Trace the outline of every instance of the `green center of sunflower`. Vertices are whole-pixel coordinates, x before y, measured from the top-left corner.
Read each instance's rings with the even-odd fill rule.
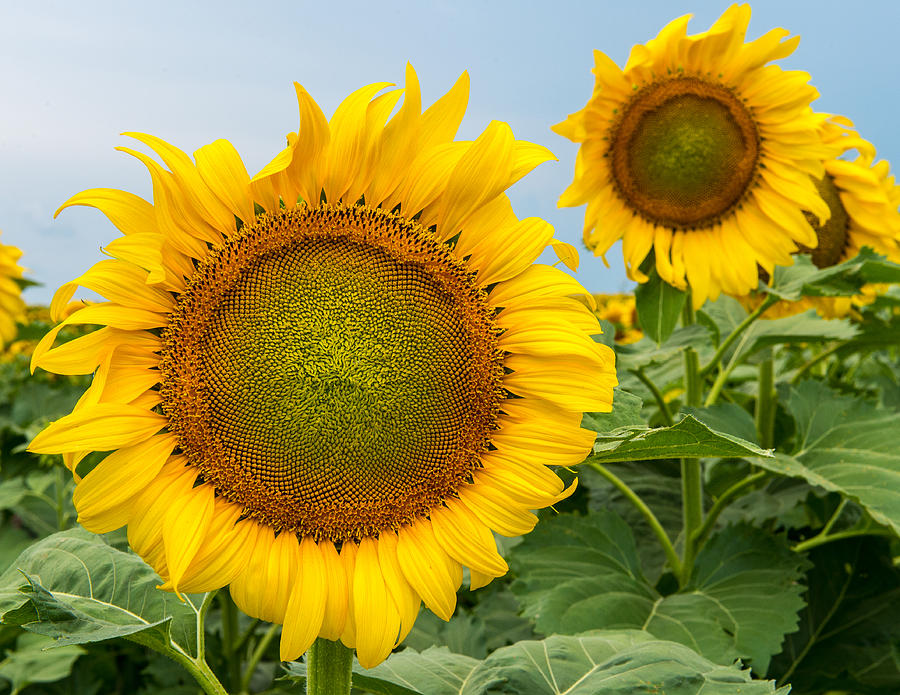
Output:
[[[271,526],[335,540],[355,539],[409,522],[452,494],[476,467],[495,423],[503,369],[492,316],[481,290],[461,263],[423,229],[400,218],[368,207],[321,207],[314,209],[304,207],[260,217],[201,265],[179,303],[164,342],[162,391],[164,407],[186,457],[222,495],[245,508],[246,513]]]
[[[652,223],[680,229],[710,227],[738,204],[752,182],[756,170],[759,138],[754,120],[740,100],[729,89],[691,77],[681,77],[653,84],[641,89],[630,101],[613,131],[610,148],[613,176],[619,193],[636,212]]]
[[[812,262],[820,269],[835,265],[840,261],[847,244],[849,225],[849,216],[841,201],[839,191],[835,184],[832,176],[826,173],[823,179],[814,180],[818,191],[830,210],[831,216],[824,224],[820,224],[816,216],[808,212],[803,213],[815,231],[818,239],[818,246],[814,249],[799,245],[799,252],[811,254]]]

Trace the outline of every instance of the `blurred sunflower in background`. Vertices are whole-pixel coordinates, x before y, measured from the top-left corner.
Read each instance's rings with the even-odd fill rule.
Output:
[[[561,207],[587,204],[583,241],[599,256],[621,238],[628,277],[641,283],[648,279],[641,266],[652,250],[658,275],[674,287],[691,290],[695,307],[723,292],[740,297],[758,286],[758,266],[771,274],[774,264],[791,264],[791,253],[801,246],[816,247],[816,234],[803,209],[812,213],[812,222],[827,222],[830,210],[813,182],[824,175],[823,162],[839,154],[839,148],[823,139],[824,114],[815,114],[809,106],[818,95],[806,72],[785,70],[770,63],[793,53],[800,37],[784,40],[788,31],[775,28],[753,42],[743,42],[751,14],[749,5],[731,5],[706,33],[686,35],[690,14],[670,22],[653,41],[634,47],[623,70],[601,51],[595,51],[595,89],[586,106],[552,129],[579,144],[574,180],[558,201]]]
[[[364,667],[378,665],[411,629],[421,602],[446,621],[453,612],[465,565],[473,590],[508,571],[491,531],[513,537],[530,531],[538,519],[530,510],[549,506],[571,493],[549,466],[577,464],[590,452],[595,434],[580,427],[583,411],[610,411],[616,381],[613,352],[590,339],[599,327],[589,308],[569,296],[586,291],[563,271],[533,262],[553,240],[553,229],[540,218],[517,219],[504,190],[552,155],[543,147],[514,139],[508,124],[493,121],[475,141],[454,141],[469,96],[467,75],[423,114],[416,74],[408,67],[405,91],[374,83],[349,95],[329,120],[299,84],[300,129],[288,135],[288,146],[252,180],[233,146],[221,139],[188,155],[152,135],[129,134],[156,152],[164,163],[123,147],[146,165],[153,180],[153,204],[125,191],[94,188],[63,204],[99,207],[124,234],[104,248],[111,257],[59,289],[50,308],[59,320],[79,285],[109,300],[76,309],[48,334],[34,352],[33,366],[63,374],[96,374],[72,413],[50,425],[30,443],[31,452],[61,453],[72,471],[90,450],[112,452],[78,482],[74,498],[81,524],[98,534],[126,525],[130,544],[176,592],[203,592],[227,585],[237,605],[251,616],[283,624],[281,656],[294,660],[319,636],[355,648]],[[53,348],[57,331],[71,323],[103,326],[83,337]]]
[[[0,349],[3,349],[14,340],[18,332],[16,323],[25,320],[25,304],[21,297],[22,289],[21,285],[18,281],[23,277],[23,269],[18,262],[22,255],[22,251],[17,247],[0,243]]]
[[[612,323],[615,328],[615,342],[621,344],[628,344],[639,341],[644,335],[638,324],[638,319],[635,296],[631,294],[594,294],[593,298],[596,303],[595,315],[600,319]]]
[[[868,247],[895,263],[900,263],[900,186],[896,185],[887,160],[875,162],[876,152],[874,146],[849,128],[853,124],[839,119],[826,125],[825,137],[828,142],[839,144],[844,156],[856,149],[856,159],[833,158],[824,162],[825,174],[814,182],[831,210],[826,223],[817,223],[809,212],[804,213],[813,225],[817,236],[817,244],[811,247],[800,247],[799,252],[810,254],[812,263],[820,269],[827,268],[857,256],[863,247]],[[870,303],[886,289],[887,285],[867,284],[858,295],[851,297],[806,297],[794,302],[780,301],[764,313],[765,318],[776,318],[793,315],[814,308],[823,318],[836,318],[848,315],[853,309]],[[763,296],[756,292],[738,299],[749,311],[757,307]],[[769,277],[765,275],[761,279],[768,281]]]

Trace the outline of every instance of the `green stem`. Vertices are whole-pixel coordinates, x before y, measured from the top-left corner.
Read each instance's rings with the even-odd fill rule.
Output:
[[[791,384],[797,384],[802,376],[803,376],[813,367],[833,354],[845,344],[843,343],[838,343],[823,351],[811,359],[801,366],[791,379]]]
[[[684,587],[690,578],[697,549],[695,539],[696,534],[703,524],[703,488],[701,463],[700,459],[681,459],[681,474],[684,532],[684,553],[679,580],[680,587]],[[688,347],[684,353],[684,363],[685,403],[690,406],[699,406],[702,395],[700,391],[701,383],[699,377],[699,361],[696,351]]]
[[[744,333],[738,346],[735,350],[728,364],[724,369],[720,369],[719,373],[710,390],[704,403],[706,407],[713,405],[718,398],[728,378],[740,361],[740,357],[742,349],[748,338],[748,334]]]
[[[681,575],[681,562],[669,537],[653,512],[639,496],[623,481],[600,463],[588,463],[590,467],[605,478],[625,496],[642,515],[659,541],[665,553],[671,568],[677,577]]]
[[[813,548],[835,541],[850,538],[869,535],[874,536],[895,537],[891,531],[874,528],[872,529],[850,530],[829,535],[818,534],[817,536],[797,544],[791,548],[796,552],[805,552]]]
[[[761,448],[770,449],[774,447],[774,427],[776,406],[775,399],[774,374],[774,360],[771,354],[760,363],[758,374],[758,390],[755,413],[756,428]]]
[[[228,592],[221,592],[220,599],[222,614],[223,646],[224,657],[228,671],[228,683],[232,688],[236,688],[240,682],[241,676],[241,661],[240,654],[236,653],[237,639],[237,608]]]
[[[274,637],[277,633],[278,628],[278,624],[272,624],[260,640],[253,652],[248,663],[241,681],[241,693],[248,693],[249,684],[256,669],[266,650]]]
[[[218,591],[214,590],[206,594],[198,611],[197,626],[197,659],[205,662],[205,628],[204,630],[206,616]]]
[[[205,660],[198,659],[194,659],[180,652],[175,651],[168,654],[190,672],[194,679],[207,695],[228,695],[227,691],[215,675]]]
[[[745,489],[752,486],[756,483],[769,475],[768,471],[759,471],[748,476],[739,481],[727,489],[718,497],[708,513],[701,527],[696,531],[695,542],[698,547],[702,546],[715,524],[721,513],[733,499],[743,493]]]
[[[307,695],[350,695],[353,650],[346,647],[341,642],[318,638],[311,646],[307,653],[306,659],[307,669]]]
[[[650,390],[656,401],[662,415],[667,426],[672,426],[674,422],[671,412],[661,392],[654,382],[647,376],[643,368],[639,368],[628,370],[633,374]]]
[[[709,363],[700,370],[700,376],[705,377],[719,364],[725,353],[732,344],[742,335],[745,330],[767,310],[779,300],[773,295],[767,295],[766,299],[737,326],[725,339],[720,345],[714,354]]]
[[[238,640],[234,651],[238,653],[243,653],[248,643],[255,633],[257,627],[261,621],[258,619],[254,619],[246,629]]]

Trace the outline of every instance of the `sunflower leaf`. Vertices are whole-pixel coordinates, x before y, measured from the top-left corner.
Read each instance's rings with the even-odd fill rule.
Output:
[[[30,684],[55,682],[69,675],[75,662],[86,650],[74,645],[52,649],[54,640],[27,632],[20,635],[16,641],[16,649],[8,652],[6,658],[0,662],[0,678],[9,681],[13,693],[18,693]]]
[[[862,286],[867,283],[900,283],[900,265],[887,261],[885,256],[878,254],[866,246],[859,254],[842,263],[819,270],[806,254],[795,256],[794,266],[776,266],[772,286],[761,285],[759,289],[789,301],[796,301],[802,296],[851,296],[857,294]]]
[[[691,415],[687,415],[673,426],[652,429],[634,426],[620,428],[611,432],[599,434],[594,446],[594,452],[586,461],[599,463],[659,459],[716,457],[772,457],[772,453],[736,436],[714,430],[699,421]]]
[[[771,655],[778,652],[784,635],[797,629],[797,612],[803,607],[798,580],[806,563],[781,541],[747,525],[730,526],[714,536],[699,553],[689,585],[679,592],[662,597],[646,580],[639,565],[635,541],[629,526],[612,513],[599,513],[584,517],[561,515],[542,524],[511,552],[509,562],[517,577],[511,588],[519,597],[525,615],[533,618],[540,633],[574,633],[594,628],[643,628],[656,637],[684,644],[715,663],[729,663],[738,657],[749,662],[758,674],[765,674]]]
[[[787,637],[783,652],[773,660],[772,671],[775,675],[788,673],[798,692],[816,694],[836,691],[875,693],[900,692],[900,661],[897,657],[900,640],[900,572],[891,561],[892,552],[886,540],[872,537],[858,537],[835,542],[813,550],[809,556],[814,566],[807,575],[808,605],[803,613],[799,631]]]
[[[890,527],[900,535],[900,488],[896,482],[900,474],[900,413],[877,409],[862,399],[839,394],[818,381],[806,381],[789,390],[784,401],[788,410],[794,417],[798,432],[796,448],[791,455],[778,454],[775,458],[757,460],[756,464],[780,474],[804,478],[811,484],[848,496],[866,509],[875,521]]]
[[[648,281],[637,286],[635,290],[635,299],[639,320],[639,324],[647,336],[660,345],[666,341],[675,329],[686,299],[686,294],[662,280],[654,268],[650,272]]]
[[[714,692],[718,695],[742,695],[787,694],[788,688],[776,690],[772,681],[753,681],[748,671],[735,664],[728,666],[717,665],[683,645],[658,639],[642,630],[596,630],[580,635],[556,635],[540,641],[524,641],[498,649],[481,662],[449,651],[444,648],[433,648],[420,653],[410,649],[390,656],[386,662],[368,671],[354,670],[353,685],[376,695],[556,695],[594,695],[614,686],[615,692],[655,692],[670,695],[695,695]]]
[[[58,645],[87,643],[120,637],[127,638],[163,652],[176,648],[187,653],[193,653],[196,643],[198,597],[186,596],[183,604],[175,595],[156,589],[161,580],[157,574],[136,555],[114,549],[97,536],[80,529],[74,529],[49,536],[26,549],[0,577],[0,620],[5,623],[20,625],[28,631],[53,637]]]

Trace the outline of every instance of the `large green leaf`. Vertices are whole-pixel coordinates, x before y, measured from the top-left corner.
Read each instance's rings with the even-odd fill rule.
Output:
[[[55,641],[42,635],[23,633],[17,640],[15,650],[8,651],[6,658],[0,661],[0,679],[6,679],[11,685],[11,695],[15,695],[30,684],[55,682],[69,675],[75,662],[86,650],[74,645],[52,649]]]
[[[771,457],[772,453],[735,436],[713,430],[690,415],[686,416],[672,427],[650,428],[633,426],[599,434],[595,443],[593,453],[587,461],[605,462],[634,461],[658,459],[717,457]]]
[[[686,294],[662,280],[654,268],[650,270],[648,282],[639,284],[635,290],[636,307],[639,318],[639,324],[644,333],[659,344],[664,343],[671,335],[677,324],[686,299]]]
[[[871,537],[859,537],[835,542],[815,549],[809,554],[814,566],[807,576],[807,608],[802,612],[800,630],[787,638],[783,652],[773,661],[771,675],[788,676],[798,692],[810,695],[839,691],[873,695],[900,692],[900,572],[893,564],[889,545],[885,540]]]
[[[842,395],[815,381],[806,381],[789,391],[785,400],[787,408],[794,417],[798,434],[796,448],[790,456],[781,454],[773,459],[757,459],[756,464],[781,474],[800,477],[827,490],[840,492],[861,504],[877,522],[890,526],[896,533],[900,533],[900,413],[880,410],[859,398]]]
[[[186,596],[183,604],[175,595],[155,588],[162,582],[157,574],[135,554],[123,552],[109,546],[99,537],[78,528],[50,536],[29,547],[0,577],[0,620],[6,623],[20,625],[29,631],[54,637],[58,644],[81,644],[125,636],[162,652],[173,648],[172,641],[183,653],[195,653],[200,596]]]
[[[886,260],[884,256],[877,254],[870,248],[863,248],[856,256],[842,263],[823,269],[818,269],[807,254],[795,256],[793,266],[776,266],[772,286],[761,285],[759,289],[790,301],[795,301],[802,296],[850,296],[856,294],[865,283],[900,283],[900,266]]]
[[[737,663],[727,666],[718,665],[680,644],[656,639],[645,631],[596,631],[578,636],[552,636],[540,642],[523,642],[496,651],[483,662],[489,676],[503,679],[488,692],[498,695],[594,695],[600,693],[664,693],[668,695],[758,695],[773,693],[786,695],[788,688],[776,690],[773,681],[752,681],[749,671],[742,671]],[[475,687],[463,690],[463,695],[479,695],[487,689],[477,689],[484,677],[477,670],[472,679]]]
[[[657,693],[669,695],[786,695],[788,688],[776,689],[772,681],[752,681],[749,671],[741,670],[739,665],[718,665],[680,644],[660,640],[641,630],[599,630],[576,636],[558,635],[539,641],[524,641],[497,650],[482,662],[441,648],[433,648],[420,653],[410,649],[390,656],[386,662],[368,671],[354,667],[353,686],[376,695],[596,695],[600,693]],[[299,683],[305,682],[305,667],[292,664],[287,667],[289,678]]]
[[[641,572],[631,530],[612,513],[582,517],[563,515],[542,524],[512,551],[509,561],[517,577],[513,585],[526,615],[534,618],[538,630],[544,633],[573,633],[596,628],[643,628],[657,637],[689,646],[716,663],[729,663],[738,657],[749,662],[757,673],[765,674],[770,656],[778,652],[784,635],[797,628],[797,612],[803,606],[798,583],[804,561],[775,538],[749,526],[732,526],[715,535],[699,553],[689,585],[683,590],[663,597],[649,584]]]

